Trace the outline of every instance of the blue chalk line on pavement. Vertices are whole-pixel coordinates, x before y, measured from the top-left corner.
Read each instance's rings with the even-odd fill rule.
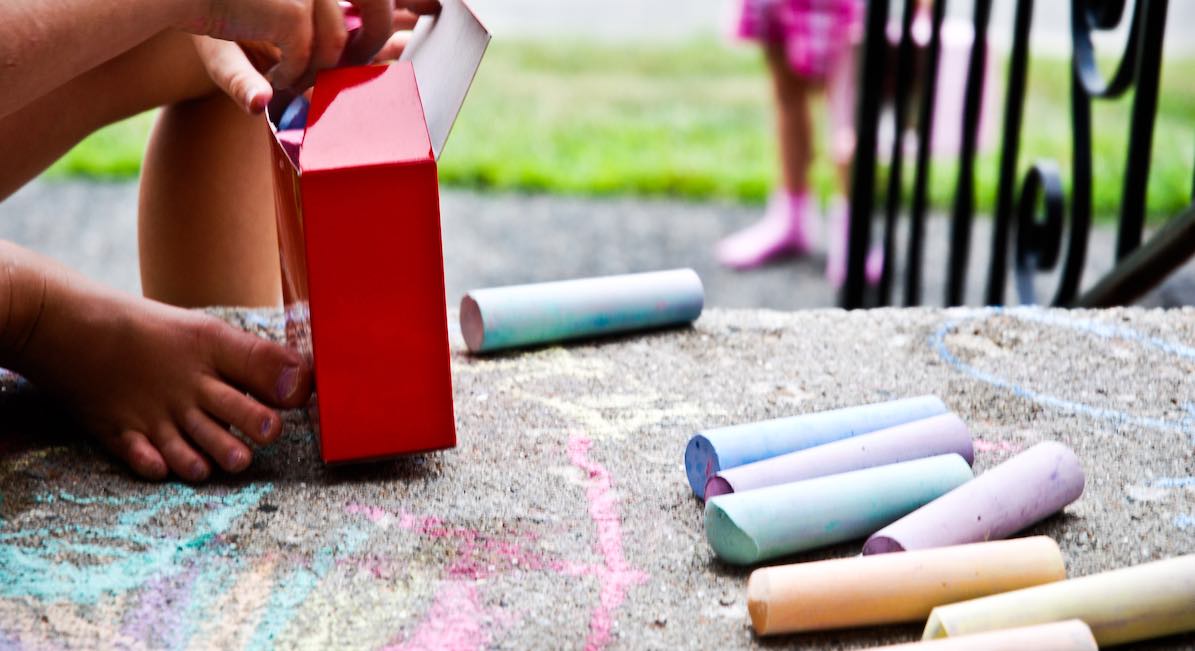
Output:
[[[49,601],[67,600],[77,604],[94,604],[100,597],[134,590],[161,573],[179,570],[184,562],[197,554],[274,488],[269,484],[255,484],[224,494],[202,493],[183,485],[165,487],[154,495],[130,497],[83,497],[64,492],[42,494],[34,500],[40,503],[68,502],[82,506],[100,505],[129,508],[118,515],[114,525],[67,524],[9,530],[13,522],[7,520],[0,531],[0,564],[5,570],[0,576],[0,597],[32,597]],[[156,535],[146,529],[152,521],[168,512],[188,508],[197,510],[197,521],[192,530],[178,537]]]
[[[1051,408],[1121,425],[1135,425],[1165,431],[1187,434],[1195,441],[1195,418],[1187,408],[1188,415],[1181,420],[1172,420],[1136,415],[1122,411],[1069,400],[1029,389],[1003,377],[981,370],[962,361],[950,351],[945,341],[946,337],[964,323],[983,320],[999,315],[1007,315],[1025,321],[1071,329],[1107,339],[1117,339],[1135,343],[1186,359],[1195,360],[1195,348],[1142,334],[1132,329],[1087,320],[1063,318],[1038,308],[996,308],[975,309],[969,316],[946,321],[929,337],[928,343],[938,356],[957,370],[977,380],[1009,391],[1018,396]]]

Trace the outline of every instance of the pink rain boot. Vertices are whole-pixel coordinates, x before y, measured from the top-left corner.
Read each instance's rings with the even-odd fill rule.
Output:
[[[825,274],[828,282],[835,288],[840,288],[845,281],[849,224],[849,203],[841,196],[835,196],[831,200],[828,212],[827,263]],[[879,283],[883,265],[883,250],[879,245],[875,245],[869,250],[865,264],[865,277],[868,285],[875,285]]]
[[[810,247],[807,228],[812,207],[808,191],[796,194],[778,190],[769,201],[764,217],[758,222],[721,240],[717,245],[715,253],[719,262],[725,266],[738,270],[757,268],[770,261],[787,256],[798,256],[807,253]]]

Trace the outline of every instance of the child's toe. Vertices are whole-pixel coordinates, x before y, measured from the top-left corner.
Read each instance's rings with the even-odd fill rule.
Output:
[[[126,462],[140,476],[146,479],[158,481],[165,479],[169,471],[167,464],[145,435],[139,432],[130,430],[113,437],[101,437],[102,442],[115,455]]]
[[[281,432],[281,421],[278,414],[251,397],[217,380],[211,380],[201,388],[200,405],[205,411],[218,421],[228,423],[235,427],[259,445],[266,445],[276,440]]]
[[[311,387],[310,373],[297,352],[256,336],[236,330],[229,326],[219,331],[215,341],[217,370],[226,379],[248,391],[262,402],[281,407],[297,407],[303,405],[310,393]]]
[[[215,422],[208,416],[198,409],[192,409],[185,415],[183,427],[189,438],[223,469],[228,472],[240,472],[248,466],[252,458],[252,454],[248,447],[234,436],[226,429]]]
[[[206,480],[210,473],[210,466],[182,437],[173,425],[162,425],[157,429],[152,438],[152,442],[173,472],[184,480],[192,482],[198,482]]]

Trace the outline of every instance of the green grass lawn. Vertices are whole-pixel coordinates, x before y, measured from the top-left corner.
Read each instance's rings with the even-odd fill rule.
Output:
[[[440,171],[445,184],[461,187],[599,195],[628,193],[702,199],[714,198],[760,202],[774,182],[776,155],[768,84],[758,52],[751,48],[732,49],[713,39],[675,45],[629,47],[588,43],[497,42],[492,46],[442,159]],[[1149,190],[1150,213],[1168,216],[1187,204],[1190,198],[1195,147],[1190,116],[1195,115],[1194,61],[1170,61],[1163,73],[1163,89]],[[1065,61],[1043,59],[1032,62],[1022,161],[1053,157],[1066,172],[1070,162],[1069,91]],[[143,115],[92,135],[52,168],[50,174],[125,178],[136,174],[153,116]],[[1095,206],[1098,213],[1113,213],[1118,206],[1129,115],[1129,101],[1096,104],[1095,161]],[[992,150],[979,160],[978,206],[989,211],[995,196],[997,154]],[[931,198],[937,207],[949,207],[954,178],[952,163],[935,165]],[[813,179],[822,195],[831,192],[832,178],[829,166],[819,163]]]

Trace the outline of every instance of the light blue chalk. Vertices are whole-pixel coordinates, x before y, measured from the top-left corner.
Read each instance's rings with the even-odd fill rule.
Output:
[[[697,274],[691,269],[674,270],[475,290],[468,292],[461,301],[460,318],[462,335],[471,351],[481,352],[690,323],[700,316],[704,302],[703,286]]]
[[[946,405],[936,396],[926,395],[917,397],[821,412],[702,431],[691,437],[685,452],[685,468],[690,485],[695,494],[703,499],[707,480],[719,471],[847,438],[947,413]]]
[[[717,555],[727,562],[744,565],[867,536],[973,479],[972,469],[962,456],[952,453],[742,492],[714,496],[705,505],[705,522],[707,540]]]

